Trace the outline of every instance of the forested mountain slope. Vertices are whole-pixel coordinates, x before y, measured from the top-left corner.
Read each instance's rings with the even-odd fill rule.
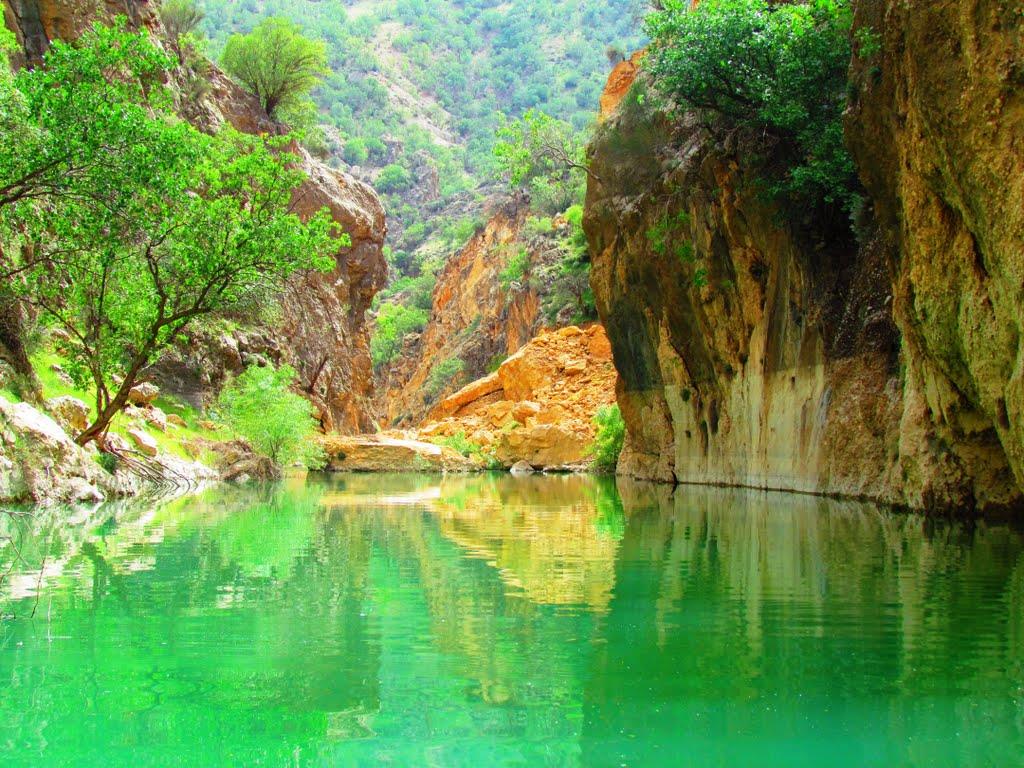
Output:
[[[331,73],[314,95],[320,110],[317,120],[328,125],[326,141],[385,197],[392,243],[397,249],[412,250],[432,231],[457,223],[435,215],[458,194],[468,195],[491,175],[494,132],[504,115],[515,118],[534,107],[583,129],[591,124],[609,63],[607,59],[641,44],[634,0],[406,0],[312,1],[304,0],[199,0],[213,55],[217,56],[231,33],[248,31],[266,16],[283,15],[302,25],[307,34],[327,42]]]

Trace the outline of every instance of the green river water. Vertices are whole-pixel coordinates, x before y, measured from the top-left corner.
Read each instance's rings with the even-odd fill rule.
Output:
[[[584,477],[505,477],[340,476],[291,481],[269,488],[218,488],[196,498],[0,517],[0,766],[34,766],[1017,766],[1024,763],[1024,534],[1010,525],[934,522],[855,503],[735,490],[643,487]]]

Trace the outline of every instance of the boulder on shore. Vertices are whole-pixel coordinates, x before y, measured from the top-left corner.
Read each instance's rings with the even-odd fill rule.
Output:
[[[80,433],[87,428],[89,421],[89,407],[80,399],[70,396],[60,396],[47,401],[46,408],[63,429],[72,433]]]
[[[95,459],[95,451],[79,447],[54,419],[26,403],[11,403],[0,396],[0,502],[31,502],[43,504],[100,500],[121,494],[123,489],[117,478],[102,469]]]
[[[614,403],[616,375],[609,341],[602,325],[594,324],[584,328],[571,326],[541,333],[501,365],[496,372],[468,385],[441,402],[417,431],[423,437],[440,438],[461,434],[506,467],[522,462],[545,469],[572,470],[585,468],[591,461],[590,448],[596,436],[594,417],[599,409]]]

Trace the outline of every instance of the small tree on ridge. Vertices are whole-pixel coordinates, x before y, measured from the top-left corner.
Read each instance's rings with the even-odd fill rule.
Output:
[[[273,17],[264,20],[247,35],[235,34],[229,38],[222,57],[222,63],[225,69],[259,99],[261,105],[271,118],[279,118],[282,109],[294,109],[305,101],[310,90],[316,86],[328,72],[325,43],[306,38],[295,23],[283,18]]]

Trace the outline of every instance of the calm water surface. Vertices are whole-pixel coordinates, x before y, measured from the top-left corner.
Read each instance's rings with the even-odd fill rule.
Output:
[[[0,520],[0,765],[13,766],[1013,766],[1024,763],[1024,535],[1010,526],[931,523],[862,505],[778,494],[700,489],[668,491],[579,478],[452,478],[368,476],[294,481],[273,488],[213,491],[204,496],[157,505],[103,506],[62,524],[63,511]]]

